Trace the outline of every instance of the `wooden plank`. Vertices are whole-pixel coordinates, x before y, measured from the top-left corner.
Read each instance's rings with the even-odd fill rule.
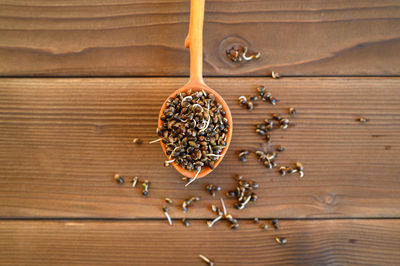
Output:
[[[280,0],[233,1],[213,0],[206,3],[204,46],[206,75],[265,75],[275,70],[285,75],[396,75],[400,72],[400,1],[385,0],[381,1],[368,0],[302,1]],[[184,0],[174,1],[146,1],[110,0],[55,1],[0,0],[0,75],[75,75],[80,76],[161,75],[188,75],[189,51],[182,45],[188,28],[189,12],[189,1]],[[234,44],[248,45],[251,50],[262,52],[262,57],[258,61],[239,64],[233,63],[226,58],[225,53]]]
[[[222,222],[211,229],[207,227],[204,221],[192,221],[189,228],[184,227],[179,220],[171,227],[163,221],[127,221],[123,222],[113,221],[0,221],[0,260],[1,264],[24,265],[30,264],[39,265],[162,265],[205,265],[197,255],[202,254],[214,260],[216,265],[291,265],[295,264],[312,265],[396,265],[400,259],[400,220],[318,220],[316,221],[280,221],[281,230],[262,231],[258,226],[244,220],[236,231],[232,231]],[[287,238],[287,245],[278,245],[273,239],[278,236]]]
[[[234,122],[234,132],[230,150],[221,165],[205,179],[199,180],[186,188],[178,173],[172,168],[165,168],[162,163],[165,158],[159,145],[146,143],[156,138],[155,133],[159,109],[162,103],[171,92],[186,82],[184,78],[150,78],[42,79],[0,79],[0,217],[145,217],[162,218],[163,197],[173,198],[177,207],[187,196],[196,195],[203,198],[187,216],[201,218],[214,216],[209,209],[210,204],[219,202],[219,196],[214,198],[205,192],[204,187],[210,183],[221,185],[224,191],[235,188],[233,175],[241,174],[258,182],[260,186],[258,190],[259,200],[242,211],[233,210],[234,202],[226,199],[228,207],[238,217],[400,217],[400,186],[398,170],[398,160],[400,153],[400,78],[286,78],[278,80],[255,78],[208,78],[207,83],[225,98],[231,109]],[[281,177],[276,170],[265,169],[251,154],[245,164],[237,160],[237,152],[242,149],[272,149],[280,144],[287,148],[277,159],[278,165],[292,165],[297,161],[303,162],[306,175],[300,180],[296,175]],[[273,113],[285,113],[291,105],[297,109],[298,114],[292,121],[297,125],[285,131],[277,131],[272,134],[273,144],[266,147],[263,138],[254,132],[255,126]],[[276,107],[262,102],[251,112],[241,108],[236,101],[240,95],[251,95],[259,84],[265,84],[280,102]],[[140,188],[134,189],[127,183],[121,186],[112,181],[115,173],[149,179],[152,183],[149,198],[142,197]],[[172,217],[183,217],[183,212],[178,208],[171,208]],[[355,120],[362,115],[368,117],[371,121],[363,125]],[[137,136],[146,142],[138,147],[131,142]]]

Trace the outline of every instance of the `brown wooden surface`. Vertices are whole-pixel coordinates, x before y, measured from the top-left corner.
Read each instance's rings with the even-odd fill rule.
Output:
[[[205,265],[197,255],[202,254],[214,260],[215,265],[337,265],[397,265],[400,259],[400,220],[323,220],[319,221],[281,221],[281,229],[277,231],[271,230],[265,232],[248,221],[241,221],[241,225],[236,231],[232,231],[222,222],[210,230],[203,221],[193,221],[188,229],[179,220],[171,227],[162,221],[0,221],[0,260],[2,264],[19,265],[33,264],[40,265]],[[287,237],[287,245],[279,246],[274,239],[277,235]]]
[[[400,70],[400,1],[376,1],[372,0],[356,1],[322,1],[263,0],[253,1],[231,0],[208,0],[206,4],[204,45],[205,75],[264,75],[272,70],[287,75],[398,75]],[[48,1],[0,0],[0,75],[75,75],[79,76],[158,75],[188,75],[189,51],[183,45],[188,28],[189,14],[189,1],[103,1]],[[236,64],[226,59],[225,50],[237,43],[248,45],[251,49],[262,53],[261,59],[255,62]]]
[[[63,217],[162,218],[163,197],[171,197],[178,206],[182,200],[192,195],[200,196],[202,200],[187,213],[187,217],[214,217],[209,208],[210,204],[218,202],[219,197],[213,198],[203,190],[207,183],[220,184],[224,191],[234,188],[233,175],[240,174],[257,181],[260,185],[258,201],[242,211],[233,210],[233,201],[226,200],[229,208],[239,217],[389,217],[400,217],[400,184],[398,166],[400,151],[400,78],[287,78],[276,80],[261,78],[209,78],[205,81],[225,98],[231,109],[234,122],[234,132],[230,150],[221,165],[206,178],[194,183],[186,188],[175,169],[163,167],[164,154],[158,144],[146,144],[156,138],[155,131],[159,109],[167,96],[188,79],[182,78],[145,78],[41,79],[0,79],[0,217]],[[301,180],[295,175],[281,178],[276,170],[267,170],[251,154],[245,164],[236,160],[239,149],[267,149],[263,139],[254,132],[255,124],[277,112],[287,112],[287,107],[296,107],[298,114],[292,121],[297,125],[285,132],[277,131],[272,134],[273,144],[269,149],[281,144],[287,149],[278,156],[278,165],[290,165],[300,160],[305,166],[305,177]],[[280,102],[276,107],[262,102],[250,113],[237,104],[238,95],[253,95],[256,85],[265,84]],[[132,189],[129,184],[119,185],[112,180],[115,173],[149,179],[152,183],[149,198],[140,196],[140,189]],[[171,208],[171,215],[176,218],[184,215],[179,208]],[[362,125],[355,120],[362,115],[368,117],[371,121]],[[146,142],[139,147],[131,142],[137,136]]]
[[[50,1],[0,0],[0,265],[205,265],[197,256],[203,254],[213,259],[217,265],[397,265],[400,260],[400,177],[399,173],[400,137],[400,1],[348,0],[322,1],[262,0],[246,1],[206,0],[204,43],[204,71],[207,76],[206,82],[227,100],[233,114],[234,132],[231,147],[222,164],[209,176],[186,188],[175,169],[163,167],[164,156],[158,144],[149,145],[147,141],[154,140],[159,108],[169,94],[186,83],[189,70],[189,50],[183,47],[189,20],[189,0],[95,0]],[[224,221],[209,229],[205,220],[215,217],[208,207],[219,202],[222,193],[213,198],[204,191],[205,184],[219,184],[224,192],[235,187],[234,174],[240,174],[259,183],[258,200],[242,211],[234,210],[232,200],[225,198],[228,209],[240,222],[239,230],[231,231]],[[276,159],[279,165],[292,165],[298,160],[305,165],[305,177],[301,180],[295,175],[281,178],[276,170],[266,170],[251,154],[245,164],[236,160],[239,149],[271,149],[281,144],[287,149]],[[253,128],[272,113],[286,113],[289,107],[296,107],[298,114],[292,121],[297,125],[285,131],[272,132],[273,145],[267,146]],[[253,95],[257,85],[265,85],[280,102],[276,107],[261,102],[252,113],[242,109],[236,101],[240,95]],[[226,58],[225,51],[236,43],[262,53],[260,60],[236,64]],[[112,181],[115,173],[149,179],[152,183],[148,199],[140,195],[140,188],[131,189],[128,178],[123,186]],[[249,221],[253,218],[280,218],[281,229],[264,232]],[[185,215],[179,207],[181,201],[193,195],[202,197]],[[169,211],[175,225],[168,226],[162,211],[165,196],[174,199]],[[265,76],[276,70],[284,76],[298,76],[274,80]],[[274,240],[275,235],[287,237],[288,245],[280,246]],[[193,218],[190,229],[181,224],[181,217]],[[366,125],[355,121],[361,116],[371,119]],[[140,146],[131,143],[136,136],[146,142]],[[106,78],[102,76],[138,76],[138,78]],[[54,78],[25,78],[29,76],[50,76]]]

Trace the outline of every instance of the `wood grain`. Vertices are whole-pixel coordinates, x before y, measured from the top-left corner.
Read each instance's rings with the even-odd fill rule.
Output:
[[[400,259],[400,220],[323,220],[319,221],[280,221],[281,230],[262,231],[258,226],[242,220],[240,227],[233,232],[222,222],[211,229],[207,227],[204,221],[192,221],[189,228],[184,227],[180,221],[176,221],[172,228],[163,221],[127,221],[123,222],[113,221],[0,221],[0,260],[3,265],[83,265],[205,265],[197,255],[202,254],[214,260],[216,265],[351,265],[396,265]],[[283,246],[277,244],[273,238],[277,236],[287,237],[287,244]]]
[[[391,0],[377,1],[370,0],[358,1],[322,1],[261,0],[253,1],[231,0],[209,0],[206,4],[204,46],[205,74],[209,76],[230,75],[265,75],[273,70],[286,75],[398,75],[400,71],[400,2]],[[104,1],[52,1],[0,0],[0,75],[38,75],[115,76],[188,75],[189,51],[183,45],[188,28],[189,14],[189,1],[172,1],[168,0],[150,1]],[[230,62],[224,52],[234,44],[248,45],[252,51],[262,52],[261,59],[253,62],[238,64]]]
[[[199,180],[185,189],[183,182],[175,169],[163,167],[164,154],[158,144],[146,144],[156,138],[155,131],[159,109],[162,103],[171,92],[186,82],[184,78],[108,78],[84,79],[41,78],[37,79],[0,79],[0,217],[91,217],[162,218],[163,197],[171,197],[177,206],[187,197],[196,195],[202,198],[186,216],[199,218],[214,217],[209,210],[210,203],[218,203],[221,194],[214,199],[204,191],[205,185],[211,183],[219,185],[226,191],[236,187],[232,176],[240,174],[259,183],[259,200],[242,211],[233,210],[233,201],[226,199],[229,208],[238,217],[400,217],[400,183],[398,171],[398,160],[400,153],[400,78],[344,78],[340,79],[322,78],[286,78],[278,80],[255,78],[208,78],[205,82],[224,97],[231,109],[234,123],[234,131],[230,150],[221,165],[205,179]],[[246,163],[238,162],[237,152],[242,149],[271,149],[281,144],[287,149],[278,156],[278,165],[291,165],[300,160],[305,166],[305,178],[300,180],[296,175],[282,177],[274,170],[265,169],[251,154]],[[277,131],[272,134],[273,143],[269,147],[254,131],[255,125],[274,113],[285,113],[291,105],[297,109],[298,115],[291,120],[297,125],[285,131]],[[276,107],[262,102],[250,113],[237,104],[238,95],[253,95],[256,85],[265,84],[280,102]],[[149,198],[142,197],[140,188],[132,189],[127,178],[125,185],[118,185],[112,180],[115,173],[149,179],[152,183]],[[185,214],[177,207],[171,207],[171,215],[177,219]],[[361,124],[355,120],[362,115],[370,119],[369,123]],[[146,142],[139,147],[131,142],[137,136]]]

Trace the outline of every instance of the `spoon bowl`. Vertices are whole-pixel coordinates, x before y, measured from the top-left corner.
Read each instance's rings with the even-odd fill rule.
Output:
[[[215,91],[203,83],[197,82],[189,82],[189,83],[177,90],[172,93],[167,99],[164,103],[160,111],[159,115],[158,124],[158,128],[162,125],[163,121],[160,119],[166,107],[167,102],[171,97],[175,97],[176,94],[185,92],[190,89],[194,92],[204,90],[206,93],[214,95],[217,102],[221,104],[223,109],[226,113],[225,116],[228,120],[229,128],[226,134],[226,145],[220,154],[221,156],[215,161],[214,165],[214,169],[207,167],[202,168],[202,169],[197,176],[197,178],[202,178],[210,173],[219,165],[226,153],[230,144],[233,129],[232,124],[232,118],[230,110],[228,106],[222,97]],[[189,171],[183,168],[175,162],[171,163],[174,167],[180,174],[189,178],[194,178],[197,173],[196,171]],[[166,151],[166,147],[164,143],[160,141],[162,148],[168,159],[168,155]]]

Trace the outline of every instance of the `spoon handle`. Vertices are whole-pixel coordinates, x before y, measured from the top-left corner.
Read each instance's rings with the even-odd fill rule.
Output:
[[[189,83],[199,83],[204,85],[203,77],[202,73],[203,61],[203,30],[204,14],[205,0],[191,0],[190,19],[189,31],[187,36],[185,40],[185,47],[190,49],[190,78]]]

